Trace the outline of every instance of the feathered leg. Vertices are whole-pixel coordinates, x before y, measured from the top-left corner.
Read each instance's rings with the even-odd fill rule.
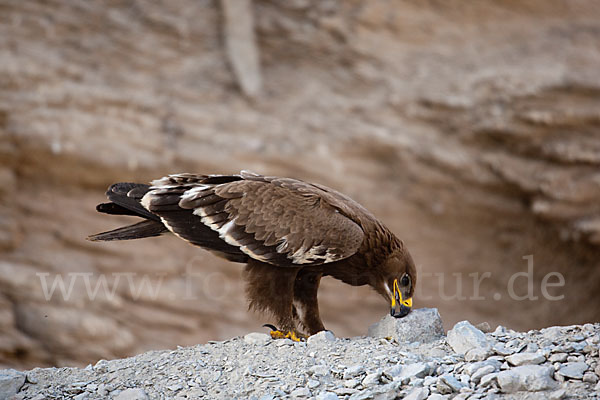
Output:
[[[322,273],[317,271],[302,270],[297,273],[294,285],[294,303],[295,313],[303,326],[311,336],[325,329],[320,317],[317,298],[317,293],[322,275]]]
[[[253,259],[249,259],[245,271],[244,277],[247,283],[246,287],[246,291],[249,301],[249,308],[259,311],[265,311],[271,313],[276,319],[277,324],[280,333],[284,333],[282,337],[295,335],[296,339],[298,336],[293,311],[293,303],[294,283],[299,268],[279,268]],[[272,332],[272,336],[278,336]]]

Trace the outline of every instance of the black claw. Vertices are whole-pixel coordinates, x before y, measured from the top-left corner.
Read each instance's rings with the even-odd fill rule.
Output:
[[[270,329],[273,331],[278,331],[278,330],[274,325],[270,324],[265,324],[262,326]]]

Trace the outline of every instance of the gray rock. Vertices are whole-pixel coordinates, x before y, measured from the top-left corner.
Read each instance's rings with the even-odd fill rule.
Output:
[[[338,400],[339,398],[335,393],[329,392],[320,392],[316,397],[317,400]]]
[[[572,363],[568,363],[564,365],[558,370],[558,374],[562,376],[567,378],[578,379],[582,379],[584,372],[590,367],[584,362],[576,362]]]
[[[498,373],[489,373],[491,374],[484,375],[480,380],[479,385],[484,388],[490,386],[495,383],[497,383],[497,377]]]
[[[567,359],[568,355],[565,353],[557,353],[550,355],[549,360],[549,361],[553,363],[556,362],[562,363],[567,361]]]
[[[547,359],[540,353],[518,353],[506,357],[506,360],[511,364],[515,366],[528,365],[536,365],[542,363]]]
[[[249,333],[244,336],[244,341],[249,344],[254,345],[265,345],[273,340],[270,335],[264,333],[256,332],[251,332],[253,333]]]
[[[381,373],[377,372],[373,373],[371,373],[366,375],[362,382],[361,382],[364,387],[372,386],[377,384],[380,383]]]
[[[348,388],[354,388],[360,384],[360,380],[356,379],[350,379],[344,381],[344,386]]]
[[[439,392],[443,394],[447,394],[455,392],[459,392],[465,385],[457,379],[452,375],[448,374],[443,374],[445,375],[440,376],[437,383],[437,388]]]
[[[448,397],[446,397],[440,394],[434,393],[433,393],[429,395],[428,400],[444,400]]]
[[[488,360],[472,363],[467,364],[464,368],[464,372],[468,375],[472,375],[480,369],[486,366],[492,366],[494,371],[494,372],[499,370],[501,365],[501,362],[497,360],[489,359]]]
[[[338,388],[334,389],[334,391],[337,395],[344,396],[349,396],[358,393],[359,391],[358,389],[346,387],[341,387],[343,388]]]
[[[582,377],[583,382],[594,384],[598,382],[599,380],[598,376],[595,373],[591,372],[586,372],[585,374],[584,372],[583,379]]]
[[[400,372],[397,376],[399,380],[403,381],[407,381],[414,377],[419,378],[423,378],[431,373],[431,369],[429,365],[425,363],[421,362],[410,364],[403,367]]]
[[[313,379],[309,379],[307,383],[307,385],[309,389],[313,389],[319,386],[320,386],[321,383],[317,380]]]
[[[321,331],[314,335],[310,336],[307,340],[307,345],[310,346],[317,346],[327,344],[331,344],[331,343],[335,342],[336,338],[334,334],[330,331],[326,330],[325,331]]]
[[[486,359],[491,355],[491,351],[489,349],[477,347],[470,350],[465,354],[465,360],[470,362],[473,361],[482,361]]]
[[[510,355],[514,353],[514,349],[508,348],[506,348],[501,342],[494,344],[493,349],[493,351],[497,354],[504,356],[506,356]]]
[[[546,397],[549,400],[559,400],[563,399],[566,395],[567,393],[565,389],[558,389],[547,394]]]
[[[491,365],[486,365],[476,371],[476,372],[472,374],[470,380],[477,385],[483,376],[493,373],[497,370]]]
[[[293,398],[301,398],[310,397],[311,395],[311,393],[309,389],[305,387],[299,387],[301,388],[297,388],[290,393],[290,396]]]
[[[144,390],[140,388],[131,388],[121,391],[115,398],[114,396],[114,400],[147,400],[148,396]]]
[[[460,321],[447,333],[447,339],[448,343],[456,353],[463,354],[467,353],[470,349],[479,348],[486,350],[491,350],[491,345],[487,340],[484,334],[467,321]]]
[[[402,318],[395,318],[388,314],[380,321],[370,326],[368,330],[368,336],[378,338],[387,337],[391,337],[400,342],[420,342],[425,343],[435,341],[444,335],[442,320],[437,309],[432,308],[413,309],[408,315]]]
[[[365,370],[363,365],[356,365],[348,367],[344,370],[343,375],[343,379],[349,379],[361,374],[364,373],[364,369]]]
[[[497,376],[498,383],[502,391],[506,393],[513,393],[517,391],[537,391],[553,389],[557,386],[557,382],[552,379],[552,375],[554,371],[553,367],[548,366],[530,365],[520,366],[507,370],[499,372]]]
[[[12,369],[8,369],[4,370],[0,370],[0,399],[6,399],[10,398],[16,394],[21,388],[24,384],[26,375],[19,371]]]
[[[310,375],[320,376],[324,376],[329,375],[330,371],[329,367],[325,365],[316,365],[309,368],[308,373]]]
[[[411,391],[404,398],[404,400],[424,400],[428,398],[429,394],[429,389],[425,388],[416,388]]]

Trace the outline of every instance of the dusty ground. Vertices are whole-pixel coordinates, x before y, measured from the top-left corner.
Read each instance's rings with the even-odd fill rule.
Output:
[[[598,321],[600,218],[600,22],[600,8],[594,1],[502,1],[489,4],[419,2],[255,1],[254,11],[263,82],[262,94],[251,100],[241,95],[229,67],[222,40],[220,9],[214,1],[114,1],[110,5],[79,1],[0,2],[0,364],[22,368],[55,365],[82,365],[99,359],[121,357],[148,350],[224,339],[258,328],[267,320],[246,311],[239,265],[229,264],[171,237],[127,243],[87,243],[86,235],[117,226],[126,218],[107,219],[93,211],[112,181],[147,181],[171,172],[233,172],[244,169],[320,182],[347,193],[373,211],[409,246],[421,273],[417,305],[438,307],[448,327],[458,320],[487,321],[521,330],[552,325]],[[325,280],[320,295],[324,323],[340,337],[361,334],[387,311],[385,302],[370,291]],[[533,288],[538,300],[511,300],[507,286],[512,274],[526,270],[528,254],[534,256]],[[42,283],[58,276],[73,280],[73,291],[66,301],[57,294],[46,300]],[[561,272],[566,285],[549,289],[549,295],[565,297],[551,302],[541,292],[542,279],[548,272]],[[119,279],[114,296],[99,294],[93,301],[87,293],[104,275],[112,285]],[[144,276],[161,288],[155,293],[148,287],[131,291],[128,279],[139,289]],[[475,301],[472,274],[486,274]],[[526,293],[526,279],[516,279],[516,295]]]

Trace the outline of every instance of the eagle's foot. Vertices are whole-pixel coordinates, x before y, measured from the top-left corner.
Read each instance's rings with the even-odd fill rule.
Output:
[[[271,329],[270,335],[274,339],[290,339],[293,341],[298,342],[305,341],[307,337],[304,335],[294,330],[288,331],[283,331],[278,329],[274,326],[270,324],[265,324],[264,327]]]

